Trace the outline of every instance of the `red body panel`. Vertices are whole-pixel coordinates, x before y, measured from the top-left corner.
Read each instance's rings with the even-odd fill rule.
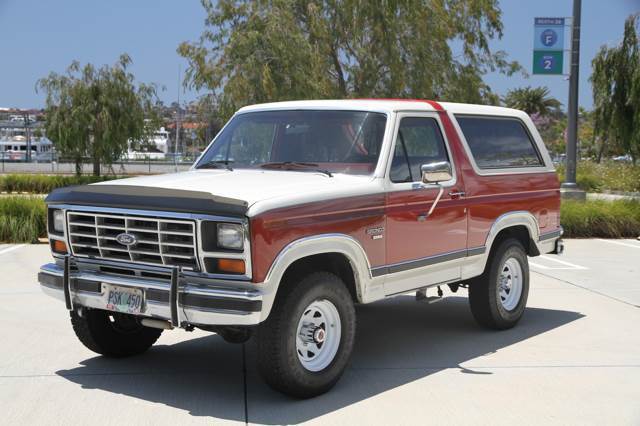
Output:
[[[530,211],[538,221],[541,234],[557,230],[559,226],[560,195],[558,178],[554,172],[484,176],[476,174],[450,118],[436,102],[429,102],[439,113],[457,170],[457,183],[455,188],[447,188],[433,214],[424,222],[418,221],[418,216],[427,213],[437,194],[437,189],[426,189],[392,192],[352,198],[344,198],[276,209],[254,217],[251,222],[253,282],[262,282],[280,251],[293,241],[318,234],[339,233],[348,235],[358,240],[367,254],[371,267],[388,265],[455,251],[484,246],[491,227],[498,217],[507,212]],[[375,240],[366,233],[367,228],[385,227],[384,238]],[[465,191],[467,196],[453,199],[447,192]]]
[[[555,172],[482,176],[476,173],[464,150],[462,143],[447,113],[440,113],[447,137],[464,180],[466,195],[464,199],[468,208],[468,231],[467,246],[471,248],[483,246],[492,225],[498,217],[506,213],[514,211],[527,211],[533,214],[538,221],[541,234],[559,229],[560,197],[559,182]]]
[[[372,267],[384,265],[385,261],[385,239],[373,240],[366,232],[367,228],[385,227],[384,208],[384,193],[374,195],[317,202],[287,208],[277,209],[258,216],[251,221],[252,256],[253,282],[259,282],[263,281],[278,253],[288,244],[298,239],[319,234],[336,233],[346,234],[356,239],[362,246],[367,254],[370,263]]]
[[[387,264],[394,264],[464,249],[466,245],[466,234],[467,222],[463,199],[453,199],[445,192],[432,214],[427,219],[419,220],[419,215],[426,215],[437,195],[438,190],[432,189],[415,190],[392,192],[387,194],[387,225],[385,235],[387,242]]]

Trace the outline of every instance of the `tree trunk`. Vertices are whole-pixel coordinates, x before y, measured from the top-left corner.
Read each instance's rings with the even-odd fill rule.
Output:
[[[606,145],[606,143],[604,139],[601,139],[599,146],[599,148],[597,158],[597,163],[599,164],[601,163],[604,152]]]
[[[81,176],[82,174],[82,160],[80,157],[76,157],[75,162],[75,170],[76,176]]]
[[[100,162],[99,158],[94,158],[93,161],[93,175],[96,176],[100,176],[100,171],[101,173],[100,166]]]
[[[343,97],[347,97],[347,88],[343,70],[339,60],[338,54],[335,46],[331,46],[331,52],[330,52],[334,68],[338,78],[338,83],[340,92]]]

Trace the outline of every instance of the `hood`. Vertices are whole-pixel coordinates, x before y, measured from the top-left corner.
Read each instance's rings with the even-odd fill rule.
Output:
[[[238,169],[232,171],[221,169],[207,169],[205,170],[194,170],[173,174],[146,176],[102,182],[86,186],[87,190],[91,188],[98,191],[115,192],[114,197],[120,192],[118,187],[127,188],[127,192],[137,192],[141,196],[154,194],[157,198],[160,193],[173,194],[189,193],[206,194],[214,200],[236,205],[242,205],[249,216],[275,208],[339,197],[358,195],[375,191],[372,187],[373,178],[369,176],[334,174],[332,178],[323,173],[293,171]]]

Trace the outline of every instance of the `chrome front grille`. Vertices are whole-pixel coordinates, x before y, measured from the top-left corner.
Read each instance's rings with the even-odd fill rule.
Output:
[[[186,269],[198,270],[196,245],[195,222],[188,220],[168,219],[153,217],[68,211],[67,216],[69,242],[73,256],[94,258],[117,261],[125,261],[153,265],[180,266]],[[133,244],[128,246],[118,242],[116,237],[123,233],[134,235],[137,241]]]

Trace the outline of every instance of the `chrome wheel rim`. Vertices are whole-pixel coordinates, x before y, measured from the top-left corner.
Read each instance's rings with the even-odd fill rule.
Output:
[[[507,259],[503,265],[498,281],[498,292],[501,304],[505,310],[510,311],[516,308],[521,298],[523,286],[523,271],[520,262],[514,257]]]
[[[341,320],[337,309],[333,303],[325,299],[314,301],[305,308],[298,323],[296,338],[296,349],[298,358],[305,369],[315,372],[320,371],[324,369],[331,364],[337,352],[340,343],[341,335]]]

